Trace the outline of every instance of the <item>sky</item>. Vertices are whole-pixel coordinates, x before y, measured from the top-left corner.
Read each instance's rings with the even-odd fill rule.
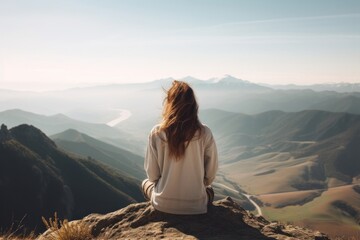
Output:
[[[227,74],[256,83],[281,84],[306,84],[344,82],[360,83],[360,1],[356,0],[106,0],[64,0],[60,1],[38,0],[0,0],[0,89],[33,90],[48,90],[119,83],[145,82],[169,77],[178,78],[192,76],[201,79],[207,79]]]

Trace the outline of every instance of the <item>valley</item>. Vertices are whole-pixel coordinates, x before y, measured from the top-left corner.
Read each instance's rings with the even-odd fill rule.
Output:
[[[327,91],[317,92],[309,89],[289,90],[261,86],[228,76],[224,78],[206,82],[188,77],[197,94],[200,106],[200,120],[212,129],[219,152],[220,167],[214,187],[217,200],[230,196],[246,209],[267,219],[285,222],[320,230],[333,236],[356,236],[359,231],[360,201],[359,187],[360,181],[360,109],[358,92],[339,92]],[[64,200],[67,204],[51,203],[49,208],[54,209],[52,204],[72,214],[63,216],[79,217],[91,212],[105,212],[109,209],[97,208],[103,199],[89,196],[90,188],[82,188],[92,181],[105,193],[123,200],[108,205],[114,209],[132,202],[143,201],[139,188],[140,183],[146,176],[142,166],[149,130],[161,120],[162,99],[164,95],[162,88],[168,86],[172,79],[163,79],[158,81],[141,84],[115,85],[66,90],[59,92],[31,93],[7,92],[0,96],[0,123],[6,125],[10,132],[19,133],[19,127],[30,135],[18,135],[3,139],[3,153],[0,158],[0,163],[9,164],[8,156],[19,158],[19,166],[28,162],[40,169],[45,179],[53,179],[60,199],[65,199],[79,191],[76,202],[86,201],[84,196],[95,199],[75,211],[69,204],[69,200]],[[3,172],[0,176],[0,188],[12,178]],[[29,176],[29,183],[36,180],[38,184],[46,184],[35,177]],[[30,189],[45,188],[36,184]],[[70,166],[76,166],[74,172],[69,172]],[[47,209],[46,216],[54,213]],[[22,151],[27,158],[20,158]],[[77,183],[76,178],[85,178]],[[47,196],[49,189],[42,193]],[[32,196],[29,201],[35,201]],[[7,185],[10,192],[12,188]]]

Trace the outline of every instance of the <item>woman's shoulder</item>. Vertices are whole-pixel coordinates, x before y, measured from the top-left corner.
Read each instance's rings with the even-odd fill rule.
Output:
[[[205,124],[201,123],[201,126],[204,132],[205,130],[207,133],[211,133],[211,129]]]
[[[212,132],[210,128],[205,124],[201,124],[201,126],[202,130],[201,128],[202,133],[205,137],[209,137],[212,136]]]
[[[161,128],[161,124],[158,124],[154,126],[151,130],[149,136],[150,137],[154,139],[155,138],[164,138],[165,133],[164,132]]]
[[[150,133],[152,134],[160,132],[161,126],[162,125],[158,124],[156,125],[151,129]]]

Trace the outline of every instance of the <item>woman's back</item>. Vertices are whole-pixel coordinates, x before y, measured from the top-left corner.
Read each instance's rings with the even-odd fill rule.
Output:
[[[195,136],[188,144],[184,155],[181,159],[169,158],[169,148],[166,142],[166,135],[164,131],[159,131],[160,126],[155,126],[151,132],[149,139],[149,145],[145,160],[145,167],[150,181],[157,181],[151,200],[154,207],[158,210],[165,212],[177,214],[193,214],[206,213],[207,209],[208,198],[206,192],[205,186],[210,185],[215,177],[218,165],[216,145],[211,132],[207,126],[202,126],[201,130],[196,132]]]

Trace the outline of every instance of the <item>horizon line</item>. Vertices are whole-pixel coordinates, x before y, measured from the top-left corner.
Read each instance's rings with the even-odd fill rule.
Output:
[[[234,76],[229,74],[225,74],[220,77],[212,77],[207,79],[203,79],[195,77],[188,75],[184,77],[179,78],[169,77],[159,78],[154,80],[134,82],[119,82],[97,83],[82,83],[81,86],[74,86],[54,88],[47,88],[38,90],[30,88],[1,88],[0,86],[0,91],[24,92],[33,93],[59,92],[64,91],[80,89],[94,88],[99,87],[105,87],[119,85],[136,85],[147,84],[162,81],[178,80],[186,82],[185,78],[193,78],[194,80],[203,81],[204,83],[208,83],[213,84],[217,82],[209,82],[210,80],[215,79],[221,79],[227,77],[231,77],[237,79],[237,80],[268,87],[275,86],[281,87],[282,86],[292,86],[307,87],[319,85],[329,85],[344,84],[348,84],[353,85],[360,84],[360,82],[347,82],[343,81],[335,82],[327,82],[307,84],[287,83],[274,83],[254,82],[240,78]]]

